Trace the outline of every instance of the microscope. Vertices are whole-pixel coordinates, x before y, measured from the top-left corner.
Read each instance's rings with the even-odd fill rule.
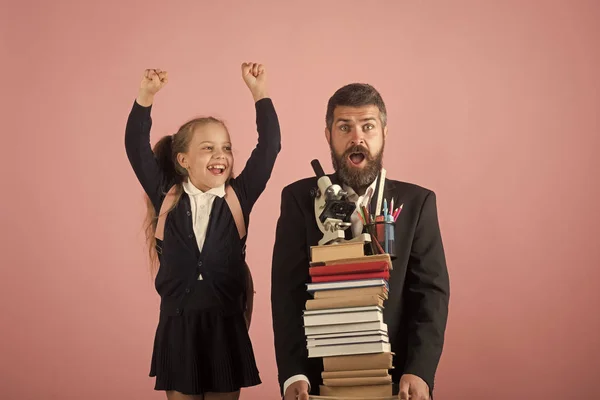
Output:
[[[314,207],[317,224],[324,236],[319,240],[318,245],[326,245],[337,244],[345,242],[358,242],[371,243],[371,238],[368,233],[364,233],[350,240],[345,239],[345,235],[344,231],[351,226],[350,219],[356,208],[356,204],[347,200],[347,193],[342,189],[340,185],[332,184],[331,180],[324,172],[318,160],[316,159],[310,162],[318,179],[317,181],[318,187],[312,194],[314,198]]]

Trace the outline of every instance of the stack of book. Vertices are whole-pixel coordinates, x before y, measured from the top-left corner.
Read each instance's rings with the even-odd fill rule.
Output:
[[[391,348],[386,325],[383,319],[384,300],[388,297],[388,282],[392,263],[388,254],[364,255],[364,242],[347,242],[339,244],[312,247],[310,269],[311,283],[307,283],[307,291],[314,297],[307,301],[303,317],[309,358],[322,358],[324,369],[322,375],[323,383],[320,387],[320,395],[337,399],[354,398],[370,399],[392,397],[392,381],[388,370],[393,368]],[[312,396],[316,399],[324,397]]]

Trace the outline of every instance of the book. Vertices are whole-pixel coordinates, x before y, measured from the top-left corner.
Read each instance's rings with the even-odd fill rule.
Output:
[[[323,275],[313,276],[311,280],[314,283],[325,282],[348,281],[352,281],[381,278],[387,280],[389,280],[390,275],[388,270],[384,271],[373,272],[357,273],[348,274],[328,275]]]
[[[374,369],[366,370],[342,371],[323,371],[321,375],[323,379],[343,378],[358,377],[374,377],[389,376],[389,369]]]
[[[309,400],[355,400],[359,399],[366,400],[398,400],[398,396],[387,396],[383,397],[377,396],[378,397],[369,396],[367,397],[363,396],[359,397],[337,396],[333,397],[331,396],[309,395]]]
[[[357,280],[347,281],[327,282],[311,283],[307,283],[307,290],[309,293],[324,290],[342,289],[357,288],[379,286],[384,286],[388,291],[389,289],[388,284],[386,280],[381,278],[376,279],[371,279]]]
[[[385,299],[389,298],[388,297],[388,291],[384,285],[379,286],[361,287],[356,288],[340,289],[334,289],[319,291],[314,292],[313,299],[327,299],[341,297],[353,297],[369,295],[377,295]]]
[[[391,375],[387,374],[389,375],[377,377],[361,377],[339,378],[332,378],[323,380],[323,385],[327,386],[336,387],[363,386],[380,385],[391,384],[392,380]]]
[[[307,335],[307,339],[321,339],[338,338],[359,336],[378,335],[387,335],[387,331],[381,329],[379,330],[369,330],[367,331],[361,330],[357,332],[346,332],[319,334]]]
[[[361,343],[384,342],[389,342],[389,339],[387,333],[381,333],[369,335],[364,335],[361,333],[352,336],[348,336],[325,338],[321,338],[307,337],[307,344],[308,348],[313,347],[326,346],[344,344],[357,344]]]
[[[308,358],[329,357],[334,356],[353,355],[391,352],[391,347],[390,343],[384,342],[375,342],[373,343],[366,343],[346,344],[325,346],[313,347],[308,347]]]
[[[348,264],[355,264],[368,263],[378,261],[384,261],[388,263],[390,271],[393,267],[390,255],[388,254],[366,255],[364,254],[358,257],[348,258],[338,258],[325,261],[310,261],[310,267],[331,265]]]
[[[362,296],[344,296],[320,299],[310,299],[305,302],[305,310],[332,309],[360,306],[374,306],[383,307],[384,298],[378,295],[364,295]]]
[[[383,322],[383,311],[381,307],[375,306],[369,306],[365,307],[354,307],[334,309],[316,310],[312,310],[304,311],[303,319],[304,321],[304,326],[327,325],[343,324],[363,322],[369,322],[378,321]]]
[[[348,333],[354,334],[358,332],[380,330],[387,332],[387,324],[380,320],[372,321],[353,323],[335,324],[305,326],[305,334],[306,336]]]
[[[321,276],[338,275],[358,273],[379,272],[389,271],[391,264],[383,260],[381,261],[357,262],[353,262],[337,264],[317,266],[309,267],[309,273],[311,277]]]
[[[311,262],[324,262],[338,259],[364,257],[364,242],[360,241],[353,241],[320,246],[310,246],[311,254]]]
[[[324,370],[329,372],[336,371],[351,371],[377,369],[392,369],[393,356],[391,352],[382,352],[384,353],[379,353],[359,355],[353,355],[329,357],[324,358],[323,361]]]
[[[340,387],[332,387],[324,385],[320,385],[320,394],[323,396],[329,396],[353,398],[359,398],[365,400],[371,397],[378,397],[392,396],[392,384],[386,384],[384,385],[352,386]]]

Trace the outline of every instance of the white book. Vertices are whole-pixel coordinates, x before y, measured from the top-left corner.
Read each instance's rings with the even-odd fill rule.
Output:
[[[315,326],[305,326],[305,336],[318,335],[336,334],[345,333],[352,333],[364,331],[381,330],[387,332],[387,325],[382,321],[367,321],[367,322],[336,324],[330,324]]]
[[[387,330],[377,329],[376,330],[372,330],[353,332],[338,332],[322,334],[307,335],[307,339],[317,339],[338,338],[347,337],[351,336],[355,336],[382,335],[388,335]],[[336,325],[339,326],[341,325]]]
[[[357,288],[377,286],[384,286],[389,289],[388,282],[384,279],[380,278],[376,279],[350,280],[344,281],[322,282],[314,283],[306,283],[308,293],[309,292],[313,292],[321,290],[329,290],[340,289]]]
[[[334,308],[328,309],[306,310],[302,313],[305,315],[309,315],[332,314],[338,314],[355,312],[368,311],[383,311],[382,307],[375,305],[370,306],[360,306],[354,307]]]
[[[325,357],[336,356],[351,355],[366,354],[387,352],[391,352],[391,347],[390,343],[380,342],[374,343],[347,344],[326,346],[312,347],[308,347],[308,357],[311,358]]]
[[[322,325],[343,324],[366,322],[383,322],[383,313],[381,309],[376,309],[372,310],[358,311],[353,312],[337,313],[331,313],[323,314],[321,313],[305,315],[303,317],[305,327]]]
[[[387,335],[378,334],[374,335],[365,335],[344,337],[332,338],[307,339],[307,347],[315,347],[335,345],[348,344],[372,343],[377,342],[389,342],[389,339]]]

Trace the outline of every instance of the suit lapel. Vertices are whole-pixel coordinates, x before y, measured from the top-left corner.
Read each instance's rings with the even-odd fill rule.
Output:
[[[399,201],[398,197],[398,193],[396,193],[396,188],[394,183],[388,179],[386,177],[385,181],[385,185],[383,194],[383,198],[387,200],[388,210],[390,206],[391,208],[391,201],[393,198],[394,202],[394,208],[398,207],[400,204],[397,202]],[[383,199],[382,201],[382,209],[383,207]],[[389,211],[393,213],[393,210]]]

